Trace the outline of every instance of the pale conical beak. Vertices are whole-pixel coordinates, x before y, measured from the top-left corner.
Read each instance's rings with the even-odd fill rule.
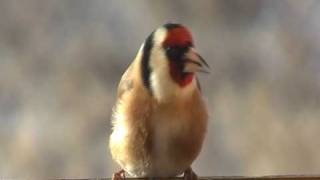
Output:
[[[186,72],[190,73],[197,72],[209,73],[210,72],[210,68],[206,61],[193,49],[195,48],[190,48],[188,52],[186,52],[184,59],[185,59],[185,63],[183,71]]]

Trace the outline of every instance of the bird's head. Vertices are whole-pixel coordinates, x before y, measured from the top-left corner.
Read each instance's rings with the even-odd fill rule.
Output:
[[[142,50],[142,60],[141,62],[142,76],[145,86],[159,99],[170,98],[174,95],[178,95],[185,89],[190,89],[192,85],[196,88],[195,75],[198,72],[208,72],[209,67],[205,60],[196,52],[191,34],[187,28],[179,24],[168,23],[162,26],[149,35],[144,44]]]

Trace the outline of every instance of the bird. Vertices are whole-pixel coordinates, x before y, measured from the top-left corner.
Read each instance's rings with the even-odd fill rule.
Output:
[[[181,175],[186,179],[196,179],[197,176],[190,166],[199,154],[207,131],[208,114],[206,104],[203,98],[198,78],[197,77],[198,72],[203,72],[208,73],[210,70],[209,66],[202,56],[196,51],[191,33],[184,25],[176,23],[166,23],[153,31],[142,44],[136,56],[122,76],[118,86],[117,98],[112,115],[112,132],[109,138],[109,147],[113,160],[121,166],[121,170],[113,174],[113,180],[125,179],[125,173],[135,177],[163,178],[168,177],[173,177]]]

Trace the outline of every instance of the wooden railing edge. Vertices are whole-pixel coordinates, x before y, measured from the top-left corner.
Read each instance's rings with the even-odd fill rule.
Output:
[[[198,180],[320,180],[320,174],[318,175],[277,175],[257,176],[216,176],[198,177]],[[156,180],[180,180],[184,179],[182,177],[164,178],[143,178],[127,177],[126,180],[151,180],[149,179]],[[50,179],[53,180],[111,180],[111,178],[88,178],[72,179],[65,178],[67,179]]]

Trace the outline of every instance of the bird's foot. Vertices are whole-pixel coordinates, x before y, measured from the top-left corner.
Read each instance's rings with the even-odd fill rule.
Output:
[[[126,179],[125,174],[125,170],[121,169],[121,170],[113,174],[112,179],[113,180],[125,180]]]
[[[186,180],[198,180],[198,178],[194,171],[193,171],[191,167],[190,167],[184,171],[184,174],[183,179]]]

